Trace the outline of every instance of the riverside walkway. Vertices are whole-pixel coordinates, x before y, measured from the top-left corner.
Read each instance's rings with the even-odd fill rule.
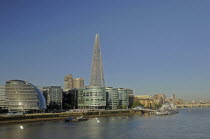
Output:
[[[155,112],[157,110],[147,109],[142,109],[138,110],[134,110],[132,111],[136,111],[149,112]]]
[[[140,112],[142,113],[140,114],[147,113],[155,112],[155,110],[147,109],[136,110],[126,109],[122,110],[122,109],[120,110],[111,110],[97,111],[79,112],[71,112],[53,113],[47,113],[33,114],[15,115],[0,115],[0,124],[13,123],[33,122],[47,121],[52,120],[62,120],[69,117],[78,117],[82,116],[90,118],[97,117],[115,116],[126,115],[130,115]]]

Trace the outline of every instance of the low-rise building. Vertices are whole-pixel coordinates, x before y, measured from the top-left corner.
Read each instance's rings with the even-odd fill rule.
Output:
[[[137,99],[140,103],[141,104],[145,107],[152,108],[150,107],[154,107],[154,99],[153,101],[152,96],[148,95],[135,95],[136,101]]]

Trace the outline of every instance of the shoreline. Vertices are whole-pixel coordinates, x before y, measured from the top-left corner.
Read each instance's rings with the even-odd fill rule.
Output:
[[[20,115],[4,116],[0,116],[0,125],[4,124],[21,123],[39,122],[50,121],[59,120],[63,120],[70,117],[76,117],[83,116],[89,118],[102,117],[119,116],[125,116],[139,114],[137,115],[141,115],[144,113],[140,111],[124,110],[119,110],[117,111],[103,111],[95,112],[77,113],[61,113],[51,114],[53,113],[47,114],[49,113],[41,114],[36,114]],[[4,119],[6,120],[3,120]]]

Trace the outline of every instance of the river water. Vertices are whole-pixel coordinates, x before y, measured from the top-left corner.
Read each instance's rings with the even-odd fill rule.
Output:
[[[191,109],[190,111],[187,109],[181,109],[178,114],[171,115],[165,116],[151,116],[147,115],[139,116],[118,116],[108,117],[92,118],[87,121],[77,122],[72,122],[66,123],[63,121],[55,121],[34,123],[14,124],[4,125],[0,125],[0,139],[75,139],[120,139],[124,138],[129,139],[210,139],[210,109],[208,108],[206,109]]]

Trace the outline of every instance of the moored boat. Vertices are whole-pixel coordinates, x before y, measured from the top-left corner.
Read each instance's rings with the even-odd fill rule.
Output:
[[[66,119],[65,118],[65,122],[73,122],[86,121],[88,120],[88,118],[84,118],[82,115],[81,117],[73,118],[75,117],[70,117]]]
[[[89,118],[85,118],[82,116],[80,117],[75,118],[79,121],[87,121],[88,119]]]
[[[156,115],[169,115],[173,114],[178,113],[178,111],[176,105],[175,105],[172,103],[165,103],[167,104],[163,104],[163,105],[160,109],[155,112]]]
[[[66,119],[65,118],[65,122],[69,122],[73,120],[74,119],[76,119],[74,117],[70,117]]]

